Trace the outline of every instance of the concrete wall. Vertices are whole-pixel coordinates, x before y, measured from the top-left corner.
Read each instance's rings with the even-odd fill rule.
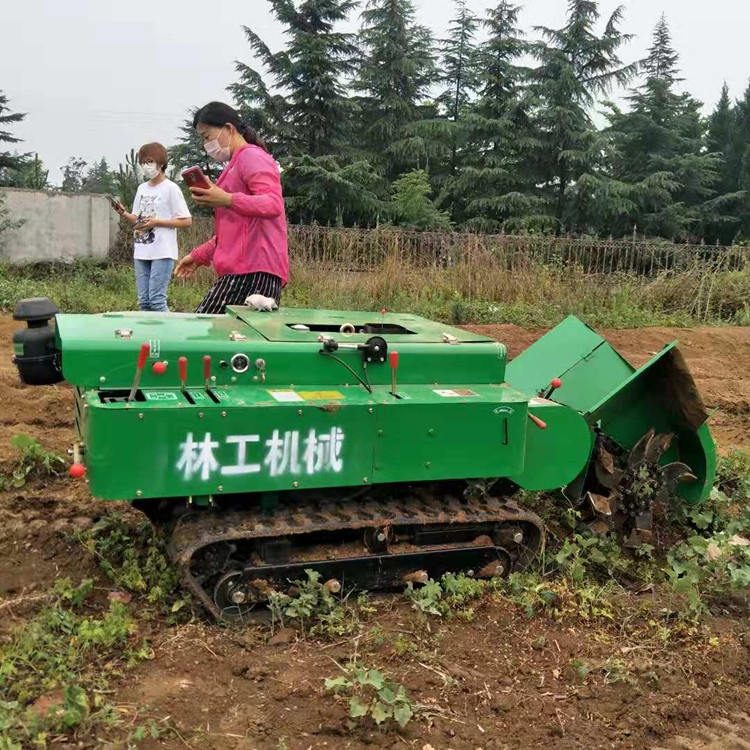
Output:
[[[4,208],[8,211],[10,220],[25,220],[19,229],[5,230],[0,237],[0,257],[4,262],[23,263],[38,261],[69,261],[82,257],[105,258],[117,239],[118,217],[103,195],[56,193],[10,188],[0,188],[0,195],[4,196]]]

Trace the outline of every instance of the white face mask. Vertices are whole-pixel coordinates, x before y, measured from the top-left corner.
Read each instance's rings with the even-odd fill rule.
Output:
[[[149,181],[155,179],[158,175],[160,171],[156,164],[150,162],[141,165],[141,169],[143,174],[144,179]]]
[[[223,147],[219,144],[219,138],[218,137],[204,143],[204,149],[209,157],[220,163],[228,162],[231,157],[231,151],[229,146]]]

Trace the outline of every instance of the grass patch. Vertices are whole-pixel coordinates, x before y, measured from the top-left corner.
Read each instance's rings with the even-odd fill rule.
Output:
[[[108,611],[98,614],[85,608],[92,593],[92,581],[86,580],[76,587],[67,579],[59,579],[51,593],[51,602],[29,621],[12,631],[0,649],[0,736],[3,750],[34,745],[44,747],[51,734],[69,733],[80,728],[90,729],[97,724],[117,724],[117,710],[102,698],[111,680],[150,655],[148,646],[138,638],[136,625],[124,605],[118,602],[111,602]]]
[[[740,298],[750,299],[750,272],[733,272],[733,279],[724,295],[721,278],[713,286],[713,301],[696,309],[694,296],[699,293],[690,279],[678,277],[645,280],[639,276],[618,274],[593,276],[576,267],[537,265],[509,270],[492,263],[491,257],[472,257],[448,268],[413,266],[391,256],[367,270],[351,270],[346,264],[291,256],[291,281],[284,291],[282,302],[286,307],[377,311],[384,307],[393,312],[414,313],[452,325],[508,323],[531,328],[554,326],[571,312],[595,327],[636,327],[654,325],[689,326],[699,322],[713,324],[746,323],[750,318]],[[11,311],[20,299],[36,296],[49,296],[64,312],[84,314],[137,308],[134,272],[131,266],[80,261],[73,264],[39,264],[21,267],[0,266],[0,310]],[[193,311],[214,279],[210,270],[201,269],[194,280],[172,280],[169,291],[169,308],[178,312]]]

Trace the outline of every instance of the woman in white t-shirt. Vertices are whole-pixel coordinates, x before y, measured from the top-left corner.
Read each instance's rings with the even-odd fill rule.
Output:
[[[158,143],[150,143],[139,148],[138,157],[145,181],[138,187],[131,214],[120,204],[116,204],[116,210],[134,225],[134,258],[139,308],[143,311],[168,312],[167,301],[167,289],[178,254],[177,229],[190,226],[193,222],[185,200],[179,187],[164,175],[168,160],[166,148]]]

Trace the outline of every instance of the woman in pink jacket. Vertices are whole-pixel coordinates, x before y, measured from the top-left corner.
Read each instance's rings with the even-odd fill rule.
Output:
[[[207,189],[190,188],[196,204],[214,208],[215,233],[211,240],[196,248],[179,262],[175,270],[177,276],[184,278],[192,276],[198,266],[212,265],[219,277],[197,308],[196,313],[221,314],[227,305],[243,305],[248,296],[258,294],[280,303],[281,290],[288,280],[287,227],[278,166],[253,128],[241,122],[237,112],[226,104],[211,102],[195,113],[193,124],[210,158],[227,165],[216,182]]]

